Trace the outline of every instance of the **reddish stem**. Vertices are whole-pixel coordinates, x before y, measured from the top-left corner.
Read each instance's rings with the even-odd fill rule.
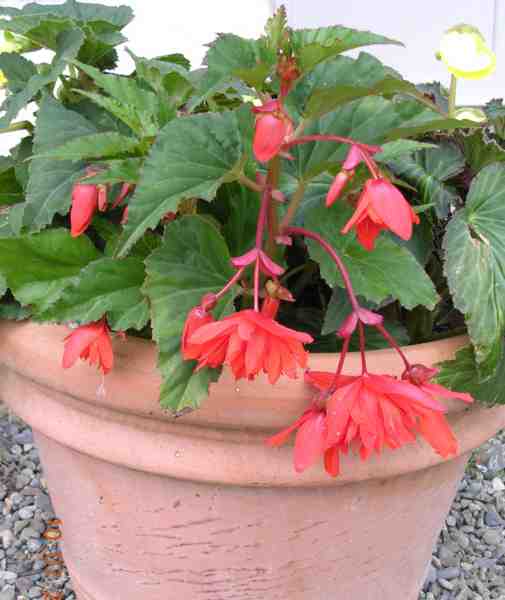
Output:
[[[241,267],[235,274],[228,282],[215,296],[217,300],[219,299],[230,290],[233,285],[240,279],[245,269],[245,267]]]
[[[346,337],[344,340],[337,367],[333,380],[329,388],[329,393],[332,394],[336,390],[338,385],[338,381],[341,375],[348,350],[350,342],[350,337]]]
[[[335,263],[340,273],[347,291],[353,310],[358,313],[360,306],[353,289],[347,269],[338,255],[331,245],[318,234],[312,231],[299,227],[288,227],[282,232],[288,235],[301,235],[309,238],[319,243],[324,250],[325,250]]]
[[[377,324],[379,325],[374,325],[377,329],[388,342],[398,353],[403,361],[406,368],[409,369],[411,366],[407,358],[403,352],[394,338],[389,333],[382,324]]]
[[[311,142],[322,141],[330,141],[354,145],[366,151],[366,152],[376,150],[376,147],[371,146],[343,136],[331,135],[314,134],[312,135],[301,136],[288,141],[283,145],[283,149],[287,149],[293,146]]]
[[[365,332],[363,323],[360,320],[358,324],[359,331],[359,335],[360,351],[362,367],[362,374],[367,373],[366,358],[365,345]]]

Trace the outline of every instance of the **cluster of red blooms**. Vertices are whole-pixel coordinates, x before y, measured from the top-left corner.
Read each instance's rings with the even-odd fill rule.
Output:
[[[310,408],[291,426],[267,440],[269,446],[280,446],[296,431],[294,462],[296,471],[301,472],[322,458],[327,472],[334,477],[340,473],[340,454],[352,450],[365,460],[385,447],[395,449],[412,442],[421,434],[442,457],[457,453],[457,442],[444,417],[445,407],[437,400],[437,396],[472,402],[470,395],[451,391],[429,381],[438,372],[422,365],[411,365],[402,351],[384,328],[380,315],[362,308],[355,297],[347,271],[332,247],[316,233],[284,223],[274,235],[278,243],[290,244],[293,234],[311,238],[320,244],[334,261],[342,276],[353,310],[338,331],[343,346],[335,373],[305,372],[305,381],[317,389]],[[252,379],[263,372],[274,385],[281,375],[296,379],[298,370],[306,368],[308,355],[303,345],[314,341],[310,335],[282,326],[276,319],[281,300],[293,301],[291,295],[278,281],[284,270],[273,261],[264,249],[264,232],[268,228],[271,237],[275,227],[271,219],[273,201],[284,201],[284,196],[263,176],[258,174],[255,186],[262,194],[254,248],[231,260],[236,273],[219,292],[207,295],[188,314],[182,334],[181,351],[184,359],[196,361],[196,368],[228,366],[236,379],[245,378]],[[299,74],[294,58],[281,57],[279,61],[280,93],[278,99],[266,98],[261,106],[252,108],[256,118],[253,148],[256,159],[264,164],[279,156],[291,160],[289,149],[296,145],[319,141],[347,143],[350,151],[327,193],[326,206],[332,206],[362,162],[371,173],[355,206],[354,213],[342,230],[343,235],[355,227],[358,240],[365,249],[372,251],[380,231],[387,229],[406,241],[411,238],[413,224],[419,223],[419,218],[398,189],[381,174],[373,157],[381,148],[334,135],[298,135],[283,103]],[[80,358],[98,366],[105,375],[112,367],[113,356],[109,330],[105,317],[101,321],[79,327],[66,338],[63,367],[70,367]],[[376,327],[399,354],[405,366],[402,378],[369,373],[366,366],[365,343],[365,326]],[[104,188],[81,183],[75,186],[72,203],[72,235],[80,235],[89,224],[95,211],[105,209]],[[251,266],[253,305],[216,321],[212,312],[222,297],[240,283],[247,287],[246,270]],[[351,337],[359,329],[362,373],[350,376],[342,373]],[[113,207],[122,202],[130,190],[124,187]]]

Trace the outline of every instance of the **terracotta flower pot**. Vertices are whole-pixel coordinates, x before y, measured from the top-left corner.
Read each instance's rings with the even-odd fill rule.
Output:
[[[117,364],[106,380],[106,396],[96,394],[102,377],[83,362],[66,372],[60,368],[64,327],[6,323],[0,324],[1,397],[13,410],[33,427],[57,514],[63,521],[63,550],[79,600],[330,600],[416,600],[437,535],[450,506],[470,451],[505,426],[505,408],[466,408],[462,403],[450,405],[450,422],[460,441],[460,456],[445,462],[421,442],[364,463],[352,456],[343,460],[343,475],[334,481],[319,466],[297,476],[292,468],[292,448],[271,449],[264,447],[263,438],[294,420],[307,405],[310,391],[301,381],[282,380],[274,388],[263,380],[236,383],[225,373],[201,410],[176,420],[159,410],[154,344],[136,339],[116,342]],[[450,357],[466,338],[453,339],[406,348],[411,361],[432,364]],[[370,363],[376,372],[397,372],[402,366],[390,350],[371,352]],[[330,370],[335,359],[332,355],[313,355],[310,367]],[[349,369],[359,369],[359,357],[350,355]]]

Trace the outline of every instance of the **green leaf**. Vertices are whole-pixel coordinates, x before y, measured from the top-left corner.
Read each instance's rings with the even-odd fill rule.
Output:
[[[426,120],[419,124],[411,125],[406,124],[400,127],[395,128],[390,131],[387,137],[388,140],[393,140],[401,138],[413,137],[417,137],[431,132],[438,131],[446,132],[461,129],[474,129],[480,126],[474,121],[454,119],[455,118],[436,118],[432,120]]]
[[[52,229],[37,234],[25,235],[11,239],[0,239],[0,270],[15,298],[23,305],[33,305],[37,311],[44,311],[60,298],[62,292],[76,280],[82,268],[92,261],[98,258],[99,254],[87,237],[72,238],[66,229]],[[20,262],[24,268],[19,268]]]
[[[259,194],[235,183],[222,185],[213,204],[209,205],[209,210],[223,225],[222,231],[232,256],[238,256],[244,253],[254,245],[255,236],[260,204]]]
[[[193,197],[212,200],[223,181],[234,179],[233,170],[239,164],[243,151],[236,112],[195,114],[194,115],[172,121],[161,131],[145,163],[140,183],[129,205],[129,217],[118,249],[119,255],[124,256],[135,242],[147,229],[156,227],[163,215],[170,211],[176,211],[180,200]]]
[[[474,351],[470,345],[457,352],[453,360],[443,362],[439,364],[440,372],[436,378],[435,382],[454,391],[470,393],[475,400],[486,405],[491,406],[498,404],[505,404],[505,362],[503,348],[499,353],[502,357],[497,367],[495,374],[484,381],[480,381],[480,374],[476,364],[476,359]]]
[[[366,31],[361,31],[341,26],[332,26],[315,29],[304,29],[293,31],[291,38],[295,54],[303,72],[313,69],[316,65],[345,51],[360,47],[381,44],[403,45],[402,43],[392,39]]]
[[[128,159],[117,160],[101,161],[100,165],[104,170],[92,177],[87,178],[87,183],[120,183],[125,182],[133,184],[137,184],[140,180],[141,172],[144,162],[144,158],[126,158]]]
[[[73,139],[55,148],[34,156],[34,158],[47,158],[76,161],[87,159],[113,157],[137,152],[139,148],[139,140],[135,138],[129,137],[113,132],[102,132],[88,135]]]
[[[45,158],[36,158],[31,163],[29,170],[30,177],[28,182],[26,202],[24,206],[23,224],[31,230],[36,231],[51,223],[55,214],[66,214],[70,207],[72,186],[79,177],[84,173],[85,163],[78,162],[54,160]],[[40,154],[80,137],[96,133],[96,127],[77,112],[64,108],[61,104],[51,97],[47,96],[41,104],[38,114],[34,143],[34,154]]]
[[[22,91],[28,83],[28,82],[37,72],[35,64],[21,55],[16,53],[0,53],[0,69],[7,79],[7,87],[12,93],[16,93]]]
[[[9,157],[0,157],[0,205],[10,205],[19,202],[23,199],[23,190],[16,178],[15,165],[14,161]]]
[[[478,130],[466,135],[460,137],[463,145],[463,153],[473,172],[477,173],[485,167],[493,163],[505,161],[505,150],[493,139],[487,137],[485,130]]]
[[[6,112],[0,119],[0,128],[7,127],[20,111],[40,92],[48,85],[56,81],[63,72],[67,65],[68,61],[76,57],[84,39],[84,33],[79,29],[71,29],[73,30],[63,31],[58,35],[57,42],[56,54],[47,73],[43,74],[36,73],[31,77],[23,88],[18,92],[8,97],[6,103],[2,108],[6,107]]]
[[[81,90],[76,91],[101,106],[130,127],[134,132],[142,137],[155,136],[158,132],[158,115],[160,107],[159,100],[155,93],[140,86],[136,80],[125,76],[106,74],[95,68],[77,61],[73,61],[77,66],[96,82],[95,83],[109,95],[105,96],[94,92],[88,92]]]
[[[204,294],[221,290],[233,274],[229,253],[223,238],[212,224],[198,216],[186,216],[171,223],[166,229],[162,245],[146,261],[147,278],[144,290],[150,301],[152,313],[153,337],[160,346],[159,368],[163,377],[160,400],[163,407],[178,413],[188,408],[197,408],[207,395],[209,382],[217,380],[219,371],[206,368],[194,373],[195,361],[183,361],[179,351],[181,333],[188,312],[199,303]],[[218,318],[233,310],[233,293],[229,293],[219,303],[213,315]]]
[[[505,167],[500,164],[493,164],[481,171],[473,180],[463,209],[459,211],[449,224],[444,240],[445,258],[444,271],[452,294],[455,307],[464,314],[469,334],[475,349],[475,354],[481,379],[493,375],[502,356],[502,341],[505,331],[505,272],[503,266],[505,262]]]
[[[437,215],[441,218],[446,218],[457,203],[459,198],[455,190],[444,183],[462,172],[465,167],[465,158],[457,145],[450,142],[443,142],[437,147],[419,151],[412,155],[398,158],[387,163],[396,175],[416,187],[420,192],[422,204],[434,203]]]
[[[60,322],[75,321],[85,323],[99,320],[103,315],[107,314],[109,323],[113,329],[143,329],[149,318],[149,310],[146,298],[141,294],[141,287],[144,282],[145,274],[144,265],[140,259],[131,257],[123,260],[117,260],[106,257],[97,260],[87,265],[64,291],[58,300],[49,309],[38,316],[41,321],[56,321]]]
[[[355,293],[363,296],[367,299],[378,304],[390,297],[398,300],[405,308],[410,309],[418,305],[423,305],[431,309],[436,305],[438,298],[434,285],[419,263],[410,252],[385,237],[378,238],[374,251],[368,252],[358,243],[353,232],[344,236],[339,232],[352,211],[342,205],[335,205],[330,208],[320,207],[314,208],[305,215],[307,228],[320,234],[335,249],[342,259],[350,274]],[[330,286],[343,286],[342,280],[333,261],[319,245],[311,240],[307,240],[310,256],[320,264],[322,276]]]
[[[380,152],[374,155],[374,160],[377,162],[387,163],[388,162],[413,153],[422,150],[437,148],[437,144],[428,143],[405,139],[399,139],[381,145],[382,149]]]
[[[435,113],[418,102],[410,100],[395,102],[379,97],[367,97],[347,104],[317,120],[308,123],[303,135],[324,134],[339,135],[356,139],[363,143],[374,144],[381,144],[385,142],[392,127],[420,122],[431,118]],[[295,156],[296,161],[295,165],[301,179],[309,179],[325,170],[333,163],[344,160],[347,150],[346,145],[329,142],[316,142],[297,146],[291,149],[291,153]]]
[[[256,40],[245,39],[233,34],[221,34],[210,46],[206,56],[209,74],[217,79],[224,81],[233,78],[240,78],[252,87],[262,90],[266,78],[276,63],[276,52],[271,48],[267,48],[264,39]]]

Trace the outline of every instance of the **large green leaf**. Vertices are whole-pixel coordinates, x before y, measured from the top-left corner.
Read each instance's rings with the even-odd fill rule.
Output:
[[[109,324],[115,329],[126,329],[131,328],[142,329],[148,321],[149,313],[147,301],[141,292],[141,287],[144,282],[145,274],[144,265],[140,259],[131,257],[123,260],[117,260],[105,257],[97,260],[87,265],[64,291],[57,302],[39,316],[40,320],[59,321],[57,322],[76,321],[85,323],[98,320],[107,313]]]
[[[160,133],[144,166],[142,178],[134,196],[129,204],[129,218],[118,249],[119,255],[125,255],[128,250],[147,229],[156,227],[163,215],[170,211],[176,212],[180,199],[195,197],[211,201],[222,182],[235,179],[232,172],[238,165],[243,153],[242,142],[236,112],[226,112],[217,114],[209,113],[189,116],[169,122]]]
[[[489,137],[486,130],[476,130],[467,135],[462,135],[460,138],[463,148],[463,152],[470,167],[475,174],[485,167],[492,163],[505,161],[505,149],[500,146],[497,141]]]
[[[206,56],[206,62],[210,75],[221,82],[236,78],[240,78],[249,85],[261,90],[265,81],[276,61],[276,55],[273,49],[267,47],[264,38],[257,40],[246,39],[232,34],[221,34],[210,46]]]
[[[381,44],[388,44],[403,45],[402,43],[392,39],[366,31],[361,31],[337,25],[315,29],[303,29],[294,31],[291,37],[295,54],[303,73],[310,70],[320,63],[345,51],[360,47]]]
[[[10,205],[23,200],[23,190],[16,178],[15,163],[10,157],[0,157],[0,205]]]
[[[16,53],[4,53],[0,53],[0,69],[7,79],[7,86],[10,92],[15,93],[22,91],[28,83],[28,82],[37,72],[35,64],[21,55]]]
[[[1,109],[5,109],[5,113],[0,119],[0,127],[7,127],[20,111],[40,92],[49,84],[54,83],[66,68],[68,61],[76,57],[84,39],[84,33],[79,29],[72,29],[59,33],[57,40],[56,54],[49,69],[46,73],[37,73],[31,76],[26,85],[15,94],[9,96]]]
[[[228,250],[224,239],[210,222],[199,216],[187,216],[173,222],[167,227],[163,243],[146,261],[147,277],[144,290],[150,301],[152,313],[153,336],[160,346],[159,367],[163,377],[163,384],[161,388],[161,406],[176,412],[191,408],[197,408],[207,394],[209,382],[217,380],[219,371],[206,368],[194,373],[195,361],[182,361],[180,353],[180,338],[187,313],[198,304],[205,293],[220,291],[233,274]],[[233,294],[229,293],[218,305],[214,312],[216,319],[233,309]]]
[[[459,198],[457,192],[449,186],[444,183],[462,172],[465,166],[465,158],[457,145],[450,142],[441,142],[438,147],[419,151],[412,155],[398,158],[389,162],[388,165],[395,174],[415,186],[419,190],[421,197],[421,204],[428,204],[433,203],[438,216],[444,219],[458,202]]]
[[[48,150],[34,158],[51,158],[55,159],[77,161],[86,159],[115,157],[135,153],[139,150],[139,140],[135,138],[122,135],[115,132],[100,132],[73,139],[53,149]]]
[[[428,133],[437,131],[446,132],[461,129],[474,129],[479,127],[475,121],[463,120],[452,118],[442,118],[435,112],[432,119],[424,119],[421,123],[409,124],[408,123],[397,126],[388,133],[387,139],[392,140],[409,137],[417,137]]]
[[[304,131],[304,135],[321,134],[332,134],[351,138],[367,144],[380,144],[385,142],[392,127],[420,122],[431,119],[435,113],[418,102],[411,100],[395,102],[379,97],[367,97],[344,105],[319,119],[310,122]],[[296,160],[295,165],[300,178],[308,179],[327,169],[328,166],[344,159],[348,146],[331,142],[314,142],[293,147],[291,151]]]
[[[60,298],[63,290],[75,282],[82,268],[92,261],[98,258],[99,254],[87,237],[72,238],[67,230],[53,229],[36,234],[26,235],[11,239],[0,239],[0,271],[16,299],[23,305],[33,305],[39,311],[43,311]],[[23,267],[19,268],[20,263]]]
[[[467,346],[456,353],[455,359],[441,363],[439,366],[441,370],[436,379],[436,382],[454,391],[470,393],[476,400],[484,404],[491,406],[498,404],[505,404],[505,361],[503,349],[500,352],[501,358],[498,364],[495,374],[483,381],[480,380],[480,375],[477,365],[474,351],[471,346]]]
[[[503,353],[502,342],[505,330],[505,165],[493,164],[481,171],[473,181],[464,208],[457,213],[448,226],[444,242],[445,254],[445,272],[456,308],[464,314],[482,378],[491,376],[495,371]]]
[[[95,68],[78,61],[74,61],[77,66],[95,81],[98,86],[109,95],[105,96],[95,92],[77,91],[110,112],[117,118],[124,122],[137,134],[143,137],[155,136],[158,132],[160,103],[158,96],[152,91],[144,88],[134,79],[125,76],[106,74]]]
[[[369,252],[358,243],[353,232],[343,236],[340,230],[349,217],[351,211],[342,204],[337,204],[329,209],[322,206],[314,208],[306,214],[306,227],[318,233],[333,246],[342,259],[350,274],[353,286],[356,293],[375,303],[379,303],[390,297],[398,300],[406,308],[412,308],[418,305],[423,305],[431,309],[437,304],[438,297],[432,282],[419,263],[409,251],[385,237],[378,238],[374,251]],[[332,287],[336,285],[343,286],[342,280],[334,263],[320,245],[311,240],[307,240],[311,257],[320,264],[322,276]]]
[[[23,225],[34,231],[38,230],[51,223],[55,214],[65,214],[70,208],[72,186],[84,170],[85,164],[81,162],[63,161],[44,158],[37,158],[31,161],[26,201],[24,209]],[[65,108],[53,98],[48,96],[43,100],[38,113],[34,144],[34,154],[41,154],[63,144],[80,137],[96,133],[96,127],[77,112]]]

